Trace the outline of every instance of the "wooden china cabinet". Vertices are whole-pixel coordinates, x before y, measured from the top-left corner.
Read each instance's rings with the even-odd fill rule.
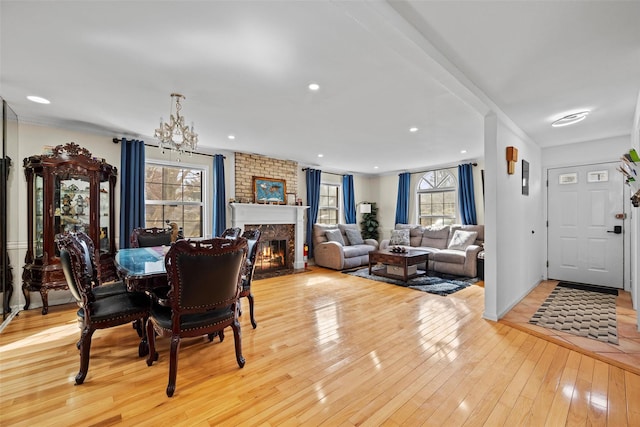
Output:
[[[88,150],[71,142],[65,145],[57,145],[50,154],[38,155],[25,158],[23,164],[27,182],[28,200],[28,244],[22,278],[23,282],[22,288],[26,301],[24,309],[28,309],[30,302],[29,292],[38,291],[42,298],[42,314],[48,314],[48,298],[47,294],[49,290],[68,289],[59,258],[59,252],[55,243],[55,238],[58,233],[83,231],[91,237],[95,246],[95,257],[98,268],[98,279],[100,283],[117,279],[113,260],[115,252],[115,238],[114,193],[118,170],[101,159],[94,158]]]

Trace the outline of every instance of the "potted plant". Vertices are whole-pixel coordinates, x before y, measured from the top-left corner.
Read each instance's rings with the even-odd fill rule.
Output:
[[[362,202],[365,204],[370,204],[372,211],[363,213],[361,224],[362,235],[363,239],[373,239],[378,240],[379,236],[378,228],[379,226],[379,222],[377,219],[377,208],[375,203]]]

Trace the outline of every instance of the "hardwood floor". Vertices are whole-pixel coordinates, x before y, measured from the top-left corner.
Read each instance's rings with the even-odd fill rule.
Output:
[[[637,313],[633,310],[630,292],[620,291],[616,301],[616,308],[617,328],[619,341],[617,345],[606,343],[556,330],[544,328],[528,323],[531,318],[559,282],[550,280],[542,282],[506,315],[502,318],[501,322],[567,347],[620,367],[640,375],[640,333],[637,329]]]
[[[581,425],[640,426],[640,375],[537,337],[503,323],[482,320],[483,288],[474,285],[446,298],[319,268],[307,272],[253,282],[258,328],[252,330],[247,312],[242,316],[243,352],[247,362],[243,369],[237,368],[231,332],[222,343],[204,338],[183,340],[180,351],[176,393],[173,398],[166,398],[169,339],[158,339],[160,358],[151,368],[137,356],[137,336],[130,326],[98,331],[94,335],[89,373],[83,385],[73,385],[80,361],[75,344],[79,336],[74,306],[52,307],[45,317],[36,309],[20,313],[0,335],[0,425],[79,425],[83,426],[134,425],[357,425],[536,426]]]

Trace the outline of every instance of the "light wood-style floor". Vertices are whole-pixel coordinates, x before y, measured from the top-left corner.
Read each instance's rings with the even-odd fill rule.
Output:
[[[631,294],[625,291],[620,291],[616,300],[616,312],[618,336],[618,344],[603,343],[597,340],[577,336],[564,332],[545,328],[528,323],[531,318],[553,290],[559,281],[543,281],[508,313],[500,320],[502,322],[556,343],[592,356],[640,375],[640,333],[637,329],[637,313],[632,307]]]
[[[308,272],[254,282],[258,328],[252,329],[246,312],[242,317],[243,352],[247,362],[242,370],[236,364],[231,331],[223,343],[203,339],[184,340],[180,351],[177,389],[173,399],[164,395],[168,376],[168,339],[159,340],[160,360],[150,367],[137,356],[137,336],[130,326],[95,332],[89,373],[83,386],[73,385],[80,360],[75,345],[79,335],[73,306],[53,307],[45,317],[36,309],[21,313],[0,335],[0,422],[3,426],[24,425],[104,426],[113,425],[260,425],[395,426],[436,425],[537,426],[585,425],[640,426],[640,379],[638,375],[504,324],[482,320],[483,288],[475,285],[446,298],[318,268]]]

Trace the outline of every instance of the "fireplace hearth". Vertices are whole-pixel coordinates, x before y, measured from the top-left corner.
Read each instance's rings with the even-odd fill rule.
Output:
[[[292,273],[294,269],[293,265],[295,228],[293,224],[250,224],[245,226],[246,230],[260,229],[261,234],[254,273],[254,277],[258,279],[262,278],[273,277]]]
[[[238,227],[242,230],[246,230],[260,228],[261,234],[259,246],[271,241],[285,241],[284,245],[286,250],[283,260],[284,266],[276,268],[273,253],[281,250],[270,245],[271,254],[266,258],[269,262],[265,264],[263,269],[256,268],[254,275],[255,279],[279,276],[292,273],[296,270],[304,269],[305,264],[303,255],[304,235],[304,216],[307,206],[274,205],[235,203],[231,203],[232,217],[232,227]],[[278,243],[282,247],[282,242]]]

